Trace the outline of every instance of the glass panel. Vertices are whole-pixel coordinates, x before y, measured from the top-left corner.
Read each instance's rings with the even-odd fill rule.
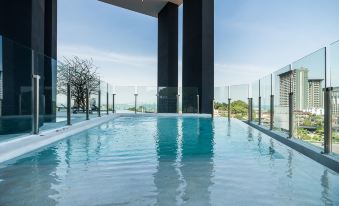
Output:
[[[253,82],[251,86],[252,90],[253,106],[253,121],[257,123],[259,123],[259,104],[260,88],[260,81],[258,80],[254,82]]]
[[[215,98],[214,96],[215,101],[214,110],[215,116],[220,116],[227,117],[228,115],[228,108],[229,90],[230,86],[226,86],[224,87],[216,87],[214,88],[214,92]]]
[[[230,86],[230,91],[229,95],[231,99],[231,116],[232,118],[236,118],[242,120],[248,120],[248,106],[249,90],[249,86],[248,84],[244,84],[242,85],[234,85]]]
[[[156,113],[157,111],[157,87],[138,87],[138,112],[147,113]]]
[[[105,114],[106,114],[107,110],[107,84],[106,82],[101,80],[100,83],[100,87],[101,97],[100,101],[101,105],[100,110],[102,115]]]
[[[158,109],[158,113],[175,113],[177,112],[178,100],[178,96],[177,98],[178,92],[178,87],[159,87],[158,90],[158,105],[157,103]]]
[[[324,99],[323,90],[325,86],[325,47],[293,63],[291,78],[293,97],[293,123],[294,127],[293,132],[293,136],[297,138],[323,148],[324,134]]]
[[[271,91],[271,86],[272,80],[271,82],[272,75],[270,74],[260,79],[260,87],[261,105],[261,121],[263,126],[269,127],[270,125],[270,97],[272,92]]]
[[[30,133],[32,126],[32,54],[32,50],[13,41],[3,37],[0,40],[0,114],[0,141],[5,140]]]
[[[273,77],[272,78],[273,82],[274,108],[274,119],[273,124],[274,130],[280,131],[283,132],[288,133],[289,129],[289,98],[289,94],[291,90],[290,71],[290,67],[289,65],[273,73]]]
[[[117,113],[134,113],[135,107],[135,95],[137,91],[135,86],[116,86],[115,89],[116,93],[115,98],[115,108]]]
[[[330,48],[330,62],[329,66],[330,72],[329,71],[330,86],[333,87],[332,102],[332,133],[333,138],[332,141],[332,149],[333,153],[338,154],[339,154],[339,41],[332,43],[329,48]]]
[[[201,110],[201,105],[198,104],[198,98],[199,92],[198,94],[198,89],[193,87],[183,87],[182,90],[182,113],[197,113],[199,108],[200,112]],[[201,103],[201,100],[200,101]]]

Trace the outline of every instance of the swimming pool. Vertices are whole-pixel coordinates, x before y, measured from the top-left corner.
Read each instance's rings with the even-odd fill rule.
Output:
[[[211,119],[204,117],[125,116],[116,119],[71,137],[40,150],[2,165],[0,169],[0,205],[339,205],[339,175],[334,172],[237,120],[228,121],[222,118]]]

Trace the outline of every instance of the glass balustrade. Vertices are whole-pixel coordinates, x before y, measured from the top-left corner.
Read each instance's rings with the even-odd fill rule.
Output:
[[[255,80],[257,81],[252,82],[251,86],[252,92],[252,108],[253,108],[252,112],[253,118],[253,122],[260,124],[259,123],[259,112],[260,90],[260,80]]]
[[[283,132],[287,134],[289,130],[289,95],[291,91],[291,87],[290,74],[291,70],[290,65],[288,65],[273,73],[272,76],[273,83],[274,107],[273,129],[277,131]]]
[[[248,107],[249,89],[249,85],[247,84],[243,84],[241,85],[234,85],[230,86],[230,89],[229,96],[231,100],[231,104],[230,106],[231,112],[230,110],[231,116],[232,118],[236,118],[242,120],[248,120]]]
[[[293,137],[294,137],[317,146],[321,148],[324,141],[324,100],[325,76],[325,66],[326,62],[325,55],[325,48],[323,48],[293,63],[292,66],[291,80],[293,96]]]
[[[7,38],[0,36],[0,141],[6,140],[31,133],[32,129],[32,99],[33,86],[32,83],[32,74],[40,74],[38,73],[32,73],[38,71],[32,70],[32,60],[37,58],[32,50]],[[39,104],[40,110],[43,105],[41,101]],[[39,90],[38,93],[43,94],[43,90]],[[39,121],[39,125],[43,124]]]
[[[260,113],[261,119],[261,124],[266,127],[269,128],[270,128],[271,116],[271,107],[272,81],[272,75],[270,74],[260,79],[260,87],[261,107],[261,115]]]
[[[215,102],[214,107],[214,115],[217,116],[228,117],[228,104],[230,88],[229,86],[226,86],[222,87],[215,87],[214,90],[214,98]]]
[[[332,152],[337,155],[339,154],[339,41],[336,41],[330,45],[328,50],[329,56],[328,74],[327,79],[328,79],[327,84],[329,87],[333,87],[332,95],[332,99],[331,103],[332,107]]]

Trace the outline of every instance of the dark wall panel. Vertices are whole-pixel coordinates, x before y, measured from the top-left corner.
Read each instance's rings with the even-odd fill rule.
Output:
[[[175,113],[177,110],[177,92],[176,92],[178,85],[178,5],[171,3],[167,3],[167,4],[158,15],[158,87],[165,87],[159,92],[158,111],[160,113]],[[165,88],[170,87],[172,88]]]
[[[214,0],[184,0],[183,11],[183,87],[197,87],[200,98],[199,104],[201,113],[212,114],[212,104],[214,96]],[[183,91],[183,111],[186,108],[197,108],[196,98],[191,91],[194,91],[188,88],[187,92]]]

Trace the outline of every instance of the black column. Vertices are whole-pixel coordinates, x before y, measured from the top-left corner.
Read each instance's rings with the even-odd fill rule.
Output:
[[[158,84],[159,90],[158,113],[176,113],[177,100],[178,74],[178,5],[171,3],[167,3],[165,7],[159,12],[158,17]]]
[[[45,31],[44,46],[45,56],[44,77],[45,109],[45,121],[55,121],[56,115],[56,95],[57,91],[56,87],[57,69],[57,64],[56,60],[57,56],[57,0],[45,0]]]
[[[188,89],[197,87],[200,98],[200,112],[203,113],[211,114],[214,95],[214,0],[184,0],[183,11],[183,83],[183,112],[196,112],[191,109],[197,107],[196,95],[193,89]]]

